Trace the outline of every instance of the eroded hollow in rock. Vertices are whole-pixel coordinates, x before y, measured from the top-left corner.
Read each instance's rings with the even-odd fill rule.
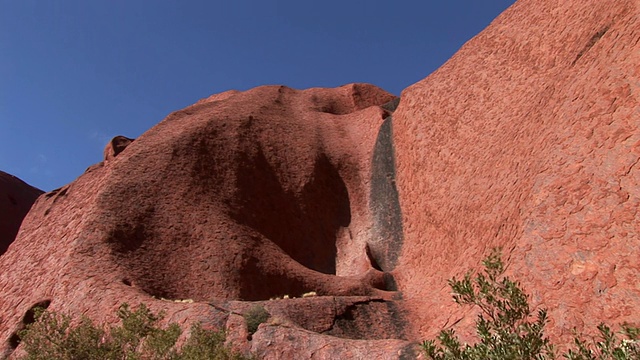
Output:
[[[361,253],[342,256],[339,247],[345,244],[345,252],[357,251],[364,241],[367,212],[366,150],[358,147],[372,147],[373,136],[369,134],[390,110],[372,111],[371,106],[387,103],[393,96],[367,85],[343,87],[339,91],[315,90],[311,93],[283,88],[265,87],[229,98],[227,104],[204,103],[179,114],[180,121],[170,117],[138,140],[111,163],[111,178],[96,199],[100,210],[101,238],[111,249],[112,260],[118,265],[119,277],[128,279],[137,288],[156,297],[202,301],[217,298],[256,301],[286,295],[294,296],[313,291],[326,295],[367,295],[388,287],[381,281],[371,283],[356,276],[369,269],[359,262]],[[340,269],[342,258],[353,263],[353,268]],[[346,115],[367,109],[352,120]],[[337,272],[351,275],[337,278]],[[384,264],[378,261],[379,268],[386,270]],[[358,238],[350,238],[352,229]],[[368,121],[359,116],[373,116]]]
[[[270,165],[261,150],[252,159],[241,161],[241,168],[238,172],[237,208],[233,210],[232,217],[239,223],[251,227],[279,246],[286,254],[301,264],[313,270],[328,274],[336,274],[336,234],[341,227],[347,227],[351,221],[351,215],[349,195],[345,184],[337,170],[325,155],[320,155],[316,160],[310,181],[305,184],[300,192],[296,194],[286,191],[278,179],[275,169]]]
[[[14,332],[9,338],[9,345],[11,349],[15,350],[19,345],[21,341],[20,332],[28,326],[36,321],[36,312],[40,309],[47,309],[51,303],[51,300],[46,299],[35,304],[26,311],[23,317],[20,325],[17,331]]]
[[[311,281],[301,274],[309,270],[327,275],[336,275],[337,237],[341,228],[348,227],[351,221],[351,205],[347,187],[339,172],[326,155],[318,154],[304,184],[294,193],[285,189],[275,169],[260,149],[252,153],[241,151],[234,174],[234,192],[223,208],[194,204],[187,205],[197,207],[197,214],[186,208],[183,216],[204,219],[219,219],[195,230],[185,227],[173,226],[168,233],[163,218],[168,217],[159,206],[142,207],[110,227],[107,234],[107,241],[117,262],[124,266],[124,278],[141,290],[153,296],[171,299],[188,299],[205,300],[215,297],[227,297],[249,301],[263,300],[287,294],[294,296],[319,289],[313,286],[320,281]],[[218,221],[232,220],[233,224],[220,236]],[[204,272],[198,269],[200,262],[209,264]],[[291,274],[290,267],[299,268]]]
[[[406,320],[394,302],[381,299],[345,296],[347,297],[315,297],[268,302],[269,311],[276,317],[281,317],[302,328],[311,332],[343,338],[361,340],[394,339],[407,339],[404,331]]]
[[[323,332],[324,334],[343,338],[365,340],[388,339],[405,339],[404,330],[404,323],[401,319],[395,304],[393,302],[372,300],[365,302],[353,304],[345,308],[344,311],[336,315],[333,325],[330,330]]]

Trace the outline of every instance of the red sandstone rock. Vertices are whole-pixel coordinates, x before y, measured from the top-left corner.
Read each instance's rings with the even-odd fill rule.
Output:
[[[454,305],[446,280],[476,266],[492,247],[502,246],[508,270],[531,294],[532,305],[549,307],[551,335],[563,339],[574,329],[591,331],[599,321],[640,323],[638,205],[640,201],[640,105],[640,30],[638,2],[569,2],[520,0],[434,74],[406,90],[396,113],[392,96],[368,84],[298,91],[281,86],[214,95],[172,115],[117,153],[111,144],[105,162],[92,167],[74,183],[41,197],[28,215],[13,246],[0,259],[0,342],[8,353],[18,344],[15,335],[32,305],[50,303],[50,309],[87,315],[99,321],[112,321],[119,303],[148,303],[153,310],[166,310],[169,320],[186,325],[194,320],[215,328],[226,327],[234,348],[266,358],[410,358],[415,356],[415,342],[457,322],[460,333],[469,335],[475,315]],[[242,316],[257,303],[271,314],[250,338]],[[309,291],[318,292],[317,298],[266,300],[272,297],[297,296]],[[191,305],[157,299],[195,299]]]
[[[636,1],[580,1],[520,0],[465,46],[454,57],[431,76],[405,90],[393,121],[398,190],[402,209],[404,242],[394,275],[399,289],[413,308],[415,331],[424,337],[463,318],[468,326],[474,319],[458,309],[451,299],[445,280],[476,267],[492,247],[501,246],[510,272],[530,292],[533,305],[549,308],[551,334],[568,337],[574,328],[592,331],[601,320],[612,325],[625,321],[640,325],[640,241],[638,211],[640,200],[640,4]]]
[[[39,195],[44,192],[27,184],[16,177],[0,171],[0,256],[5,253],[10,244],[14,241],[23,219]]]
[[[103,153],[104,155],[104,161],[108,161],[111,160],[123,151],[128,146],[132,143],[134,139],[132,139],[122,136],[116,136],[106,145]]]
[[[360,351],[375,347],[377,352],[394,354],[410,345],[403,333],[402,311],[392,303],[393,293],[385,291],[384,274],[373,267],[366,250],[371,221],[368,182],[372,175],[370,163],[379,126],[391,112],[381,107],[395,97],[371,85],[354,84],[335,89],[313,89],[299,91],[277,85],[215,96],[173,114],[134,141],[116,136],[105,149],[105,162],[91,167],[73,183],[42,196],[25,220],[24,228],[14,245],[0,260],[0,285],[4,297],[0,305],[0,338],[7,353],[20,342],[15,332],[24,326],[24,315],[36,304],[46,304],[52,310],[89,316],[98,322],[113,321],[119,303],[145,303],[155,310],[166,310],[167,320],[184,324],[198,320],[211,327],[228,326],[231,339],[243,333],[236,318],[253,302],[285,295],[298,297],[313,290],[319,297],[315,299],[293,299],[264,305],[297,330],[271,328],[268,333],[293,332],[292,337],[308,340],[310,351],[321,344],[327,355],[359,339],[396,339],[382,346],[362,345]],[[292,349],[291,340],[271,347],[261,340],[249,345],[246,339],[236,346],[274,358]],[[240,299],[239,311],[217,303]],[[194,304],[176,303],[160,299],[194,299]],[[352,303],[341,296],[366,296]],[[315,313],[316,323],[308,316],[321,308],[327,311]]]

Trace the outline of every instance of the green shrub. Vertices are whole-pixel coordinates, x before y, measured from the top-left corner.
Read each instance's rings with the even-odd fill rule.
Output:
[[[623,324],[621,334],[625,337],[621,340],[606,324],[601,323],[598,327],[599,334],[599,339],[595,340],[590,344],[586,341],[578,337],[574,338],[574,348],[565,353],[564,357],[570,360],[609,360],[607,359],[622,360],[632,359],[636,360],[640,359],[640,342],[639,337],[640,333],[640,329]]]
[[[255,305],[248,310],[248,311],[243,314],[243,316],[246,322],[248,331],[251,336],[258,330],[259,325],[267,321],[270,315],[263,306],[259,305]]]
[[[484,271],[473,278],[469,272],[460,280],[454,278],[449,281],[454,301],[459,304],[476,306],[480,312],[476,321],[476,332],[478,340],[474,345],[462,344],[453,329],[443,330],[437,338],[438,342],[431,340],[423,341],[422,348],[427,357],[434,360],[444,360],[463,359],[467,360],[504,359],[522,360],[531,359],[543,360],[556,358],[554,348],[544,334],[544,328],[547,322],[547,314],[545,309],[539,310],[534,318],[528,304],[528,296],[524,293],[519,284],[503,276],[504,268],[499,249],[494,249],[490,255],[483,261]],[[640,359],[640,346],[638,342],[639,329],[623,325],[623,333],[626,339],[620,340],[617,335],[602,323],[598,328],[600,335],[600,340],[594,340],[591,344],[577,336],[574,347],[562,356],[571,360]]]
[[[191,327],[191,336],[181,350],[179,360],[199,360],[203,359],[218,360],[237,360],[250,359],[232,351],[228,348],[224,346],[225,338],[224,332],[215,332],[203,329],[198,322]]]
[[[34,309],[36,321],[28,326],[19,333],[23,347],[27,354],[23,359],[30,360],[65,359],[90,359],[107,358],[112,351],[108,343],[103,343],[104,331],[93,326],[90,320],[83,318],[77,327],[70,327],[70,317],[50,312],[40,308]]]
[[[162,360],[193,360],[197,359],[236,360],[245,359],[240,355],[234,353],[224,346],[225,333],[201,329],[201,324],[194,324],[191,329],[191,335],[180,350],[176,349],[176,343],[182,331],[177,324],[171,324],[162,330],[158,324],[164,314],[154,315],[145,305],[140,305],[136,311],[130,311],[128,304],[122,304],[118,311],[118,315],[121,320],[121,325],[104,330],[105,327],[97,327],[88,318],[82,318],[77,326],[70,326],[71,320],[69,316],[41,309],[36,310],[36,321],[20,332],[21,342],[26,353],[23,360],[50,360],[54,359],[67,360],[83,359],[92,360],[139,360],[153,359]]]

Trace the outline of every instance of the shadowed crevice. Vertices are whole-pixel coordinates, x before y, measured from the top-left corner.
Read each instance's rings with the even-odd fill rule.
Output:
[[[599,31],[598,32],[594,34],[577,55],[573,62],[572,61],[572,66],[576,64],[578,60],[596,44],[605,34],[609,29],[611,25],[607,25]]]
[[[336,314],[332,325],[330,329],[322,333],[324,334],[349,339],[367,340],[390,339],[407,339],[404,331],[405,323],[395,303],[382,300],[371,299],[366,301],[356,302],[338,310]]]
[[[374,150],[372,162],[371,194],[371,210],[373,218],[373,228],[372,237],[368,243],[368,253],[374,264],[381,270],[387,272],[392,271],[396,265],[401,251],[403,240],[402,215],[395,181],[396,177],[395,158],[392,131],[392,116],[388,116],[384,121],[379,131]],[[391,288],[395,286],[391,280],[387,279]]]
[[[43,310],[48,308],[51,303],[51,300],[44,300],[35,304],[26,311],[23,317],[20,325],[18,329],[8,338],[9,346],[11,352],[17,348],[21,342],[20,332],[26,328],[29,325],[36,321],[37,310],[41,309]]]

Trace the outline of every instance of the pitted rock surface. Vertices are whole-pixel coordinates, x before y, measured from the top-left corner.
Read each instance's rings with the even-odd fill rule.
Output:
[[[445,280],[476,267],[492,247],[502,247],[508,270],[530,292],[532,305],[548,307],[551,334],[568,339],[574,330],[591,332],[601,320],[613,326],[625,321],[640,325],[640,263],[640,224],[637,210],[640,203],[640,9],[639,1],[582,1],[520,0],[471,41],[434,74],[405,90],[392,120],[397,169],[397,183],[403,220],[403,248],[394,275],[399,289],[414,307],[415,330],[425,337],[462,319],[463,328],[471,329],[475,314],[461,311],[453,302]]]
[[[0,259],[0,349],[9,355],[20,342],[16,336],[32,306],[40,304],[58,311],[86,315],[98,321],[114,322],[117,307],[123,302],[148,304],[153,311],[166,310],[167,320],[184,325],[198,320],[207,327],[226,328],[234,348],[268,359],[295,358],[361,358],[406,359],[416,357],[417,342],[455,324],[458,333],[469,338],[476,314],[453,304],[447,280],[477,266],[493,247],[501,247],[508,270],[531,295],[531,306],[549,308],[549,331],[554,340],[571,338],[574,329],[590,332],[601,320],[611,325],[623,322],[640,325],[639,237],[640,171],[640,3],[636,1],[583,1],[519,0],[434,74],[403,91],[399,105],[395,97],[371,85],[353,84],[334,89],[297,90],[274,86],[216,94],[173,114],[125,147],[107,147],[105,161],[92,167],[72,184],[41,196],[24,221],[16,241]],[[242,316],[254,305],[263,306],[271,316],[250,335]],[[317,292],[317,297],[300,298],[307,292]],[[180,299],[193,299],[193,303],[173,302]]]
[[[47,304],[51,310],[88,315],[98,322],[112,322],[120,303],[146,303],[153,309],[167,311],[167,321],[200,321],[211,327],[227,326],[231,312],[212,305],[219,299],[253,302],[284,296],[297,297],[314,291],[319,298],[282,300],[281,318],[290,319],[298,335],[320,344],[330,337],[336,346],[353,339],[396,339],[393,348],[410,344],[403,338],[401,311],[391,303],[395,293],[385,290],[384,273],[372,267],[366,249],[371,229],[368,183],[371,176],[370,163],[378,129],[391,112],[381,107],[396,97],[368,84],[353,84],[334,89],[312,89],[300,91],[281,86],[266,86],[243,92],[230,92],[209,98],[173,114],[134,141],[121,136],[114,138],[105,149],[105,162],[91,167],[72,184],[44,195],[25,219],[24,228],[14,247],[2,257],[0,285],[6,295],[0,305],[0,331],[7,354],[18,344],[17,331],[24,326],[25,315],[35,304]],[[315,301],[326,303],[331,312],[321,313],[329,328],[309,332],[309,323],[299,319],[316,310],[311,306],[303,314],[286,308]],[[342,296],[363,296],[358,304],[339,306]],[[194,304],[165,301],[160,299],[192,299]],[[374,317],[380,324],[366,325]],[[358,333],[367,329],[367,337]]]

